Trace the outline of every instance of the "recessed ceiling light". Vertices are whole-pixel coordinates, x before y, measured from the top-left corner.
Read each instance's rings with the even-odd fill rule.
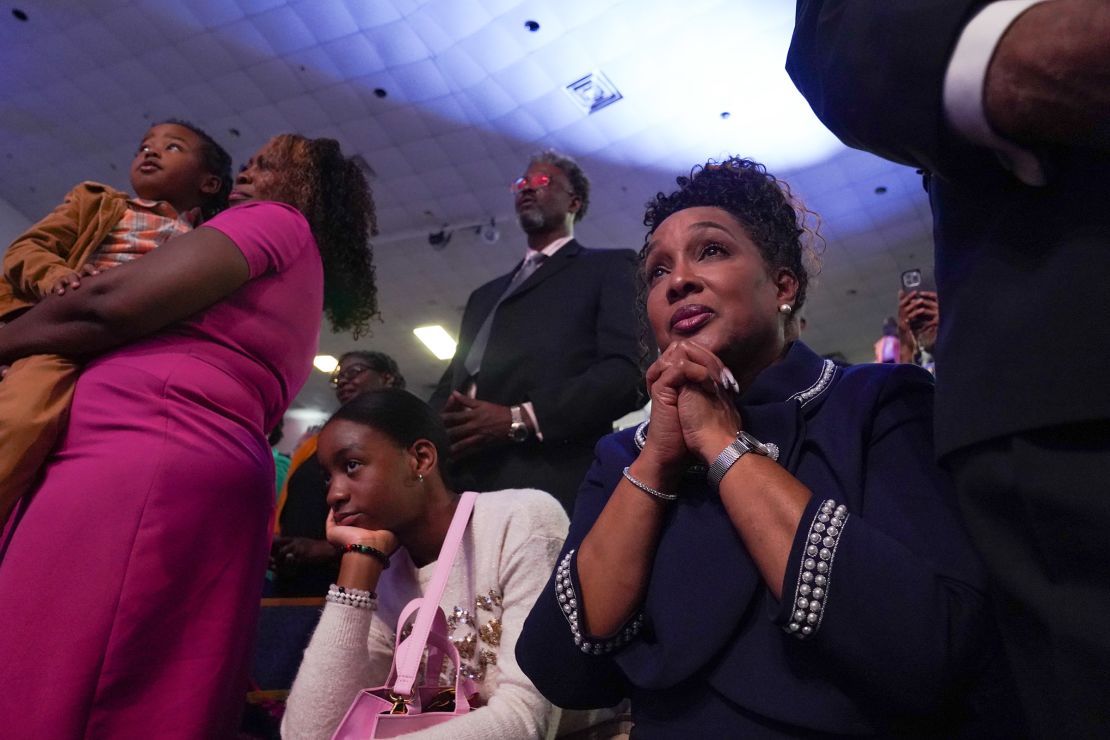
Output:
[[[334,371],[339,364],[337,358],[331,355],[316,355],[313,361],[314,367],[321,372],[329,374]]]
[[[383,88],[375,88],[373,91],[374,95],[379,98],[385,98],[387,95],[387,91]]]
[[[533,20],[529,20],[524,23],[525,28],[530,32],[536,32],[540,29],[540,24]]]
[[[875,194],[881,195],[886,193],[888,189],[884,186],[879,186],[874,189]]]
[[[441,325],[429,325],[415,328],[413,333],[433,354],[437,359],[448,360],[455,356],[457,344]]]
[[[728,119],[731,115],[731,113],[727,111],[724,111],[720,113],[720,117],[723,119]]]
[[[18,20],[24,22],[28,21],[28,15],[22,10],[17,8],[13,8],[11,12],[14,17]]]
[[[238,137],[242,134],[241,133],[239,129],[232,127],[234,128],[229,128],[229,134],[234,137]]]

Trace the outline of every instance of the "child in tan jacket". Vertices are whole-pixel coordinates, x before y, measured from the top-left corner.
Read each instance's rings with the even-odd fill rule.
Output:
[[[130,182],[136,198],[96,182],[83,182],[70,191],[61,205],[15,240],[4,253],[0,297],[0,323],[9,321],[48,296],[80,288],[81,278],[141,256],[225,208],[232,183],[230,155],[205,132],[187,122],[172,120],[154,125],[146,132],[131,163]],[[38,354],[13,363],[0,382],[0,527],[4,524],[18,499],[32,487],[45,461],[62,432],[80,366],[77,358]]]

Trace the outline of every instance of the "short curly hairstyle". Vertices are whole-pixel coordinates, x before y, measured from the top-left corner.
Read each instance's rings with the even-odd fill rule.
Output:
[[[153,125],[176,125],[187,129],[194,133],[201,141],[201,152],[206,172],[220,178],[221,184],[220,189],[206,199],[202,206],[202,215],[206,221],[227,208],[229,195],[231,191],[234,179],[231,173],[232,160],[228,152],[205,131],[189,121],[170,117]]]
[[[732,156],[722,161],[709,160],[704,164],[693,167],[689,175],[675,178],[679,189],[669,194],[660,192],[646,204],[644,223],[648,229],[639,259],[643,264],[651,237],[662,222],[678,211],[696,207],[715,207],[723,209],[737,219],[757,247],[768,267],[789,269],[799,281],[793,315],[798,316],[806,298],[810,277],[807,261],[816,262],[816,251],[813,242],[820,240],[816,225],[817,217],[794,196],[785,182],[768,173],[764,165],[749,159]],[[646,324],[646,280],[641,268],[638,283],[638,301],[642,323],[641,344],[649,347],[650,328]]]
[[[582,220],[586,213],[589,203],[590,183],[588,178],[578,163],[574,160],[553,150],[546,151],[533,155],[529,161],[529,166],[538,163],[550,164],[561,170],[567,177],[574,195],[579,198],[581,205],[575,216],[576,223]]]
[[[355,339],[369,332],[369,322],[379,315],[372,247],[368,239],[377,233],[376,213],[370,187],[361,169],[354,159],[345,157],[337,140],[326,138],[311,139],[295,134],[282,134],[271,139],[269,153],[274,159],[273,167],[283,172],[279,186],[279,199],[297,207],[306,217],[321,253],[324,271],[325,310],[334,331],[350,330]]]

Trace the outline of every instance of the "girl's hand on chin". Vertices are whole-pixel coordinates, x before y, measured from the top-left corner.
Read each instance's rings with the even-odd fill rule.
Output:
[[[329,542],[339,547],[345,547],[352,544],[358,544],[371,546],[383,552],[387,555],[392,555],[399,547],[399,542],[394,534],[387,530],[370,530],[355,526],[337,525],[334,518],[334,511],[329,511],[326,526],[326,537]]]

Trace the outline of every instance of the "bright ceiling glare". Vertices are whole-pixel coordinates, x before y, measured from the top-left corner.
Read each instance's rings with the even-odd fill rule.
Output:
[[[331,355],[316,355],[313,361],[314,367],[321,372],[329,374],[334,371],[339,364],[337,358]]]
[[[428,348],[437,359],[448,360],[455,356],[457,343],[441,325],[429,325],[428,326],[416,327],[413,331],[414,335]]]

